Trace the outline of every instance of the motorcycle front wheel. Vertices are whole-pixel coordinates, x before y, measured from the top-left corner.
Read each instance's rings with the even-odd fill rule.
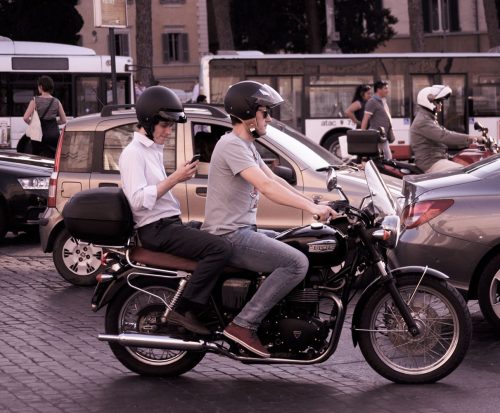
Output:
[[[396,279],[397,287],[405,302],[409,305],[411,313],[416,322],[420,332],[417,336],[413,337],[410,333],[389,292],[382,285],[367,301],[361,314],[359,345],[365,358],[372,368],[385,378],[397,383],[415,384],[436,382],[451,373],[462,361],[470,344],[472,333],[472,323],[466,303],[457,290],[444,281],[428,276],[420,280],[420,275],[405,275]]]
[[[117,335],[123,333],[136,333],[145,334],[174,336],[178,338],[182,338],[176,326],[160,322],[160,318],[165,309],[162,299],[169,303],[175,292],[175,285],[166,281],[146,278],[132,282],[144,291],[137,290],[128,286],[124,287],[108,305],[105,321],[106,329],[106,334]],[[117,343],[109,342],[110,347],[117,359],[126,367],[132,371],[142,375],[168,377],[178,376],[187,372],[196,366],[204,358],[205,352],[182,351],[162,349],[123,346]]]

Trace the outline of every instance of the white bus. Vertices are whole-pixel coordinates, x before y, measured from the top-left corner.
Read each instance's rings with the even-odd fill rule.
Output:
[[[273,111],[272,116],[303,132],[312,140],[331,150],[338,150],[340,137],[355,126],[343,113],[350,104],[356,87],[361,84],[372,84],[377,80],[381,79],[390,81],[390,95],[388,99],[396,141],[391,147],[396,158],[405,159],[409,157],[409,127],[414,115],[416,96],[421,88],[434,84],[446,84],[453,89],[453,97],[446,103],[442,121],[448,129],[466,133],[474,133],[472,126],[475,120],[488,127],[492,136],[498,139],[500,124],[500,54],[487,53],[353,54],[332,54],[310,55],[287,54],[265,55],[258,52],[251,54],[244,54],[204,56],[201,62],[200,91],[207,96],[210,103],[222,103],[228,86],[242,80],[254,80],[271,85],[285,98],[286,104]]]
[[[98,56],[92,49],[71,45],[35,42],[13,41],[4,37],[0,37],[0,148],[15,148],[18,140],[23,135],[27,125],[22,118],[29,102],[37,91],[37,78],[42,75],[48,75],[54,80],[55,86],[54,94],[61,102],[69,118],[100,111],[103,106],[112,101],[111,66],[111,56]],[[123,56],[116,56],[117,96],[119,104],[133,103],[134,99],[133,81],[132,76],[125,66],[132,64],[132,58]]]

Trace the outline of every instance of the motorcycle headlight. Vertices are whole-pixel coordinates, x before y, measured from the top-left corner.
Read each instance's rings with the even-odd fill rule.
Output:
[[[399,240],[400,232],[400,217],[396,215],[385,216],[381,224],[382,229],[377,230],[373,232],[373,237],[374,237],[383,242],[384,246],[391,249],[396,247]]]
[[[49,187],[49,177],[30,177],[28,178],[18,178],[18,181],[22,188],[26,190],[39,190],[48,189]]]

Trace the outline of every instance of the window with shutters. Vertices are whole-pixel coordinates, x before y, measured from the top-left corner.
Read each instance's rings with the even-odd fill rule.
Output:
[[[439,32],[453,32],[460,31],[459,13],[458,0],[423,0],[424,31],[428,33]]]
[[[162,34],[163,62],[167,64],[170,63],[185,63],[189,62],[188,33],[168,32]]]

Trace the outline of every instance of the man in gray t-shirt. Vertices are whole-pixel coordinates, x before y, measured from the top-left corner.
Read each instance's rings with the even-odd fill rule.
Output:
[[[251,299],[223,332],[226,337],[261,357],[269,357],[270,353],[260,341],[256,333],[257,329],[264,318],[273,307],[304,279],[309,265],[307,257],[298,250],[269,236],[270,230],[265,234],[256,229],[256,216],[260,193],[276,203],[301,209],[325,219],[336,214],[329,206],[316,204],[272,172],[270,168],[263,162],[254,145],[254,140],[265,134],[267,125],[271,120],[270,109],[284,102],[281,96],[271,87],[252,81],[242,81],[230,87],[224,101],[226,111],[230,114],[233,126],[232,132],[223,136],[216,145],[211,158],[208,181],[208,191],[205,212],[205,220],[202,229],[221,236],[230,241],[232,246],[231,265],[248,270],[269,274]]]
[[[389,93],[389,85],[387,81],[380,80],[374,83],[374,95],[366,102],[364,116],[361,125],[361,129],[369,129],[367,128],[378,130],[381,126],[385,129],[387,140],[386,142],[379,144],[379,149],[383,151],[384,157],[386,159],[392,159],[392,154],[388,143],[394,142],[395,138],[392,128],[391,115],[386,100]]]

